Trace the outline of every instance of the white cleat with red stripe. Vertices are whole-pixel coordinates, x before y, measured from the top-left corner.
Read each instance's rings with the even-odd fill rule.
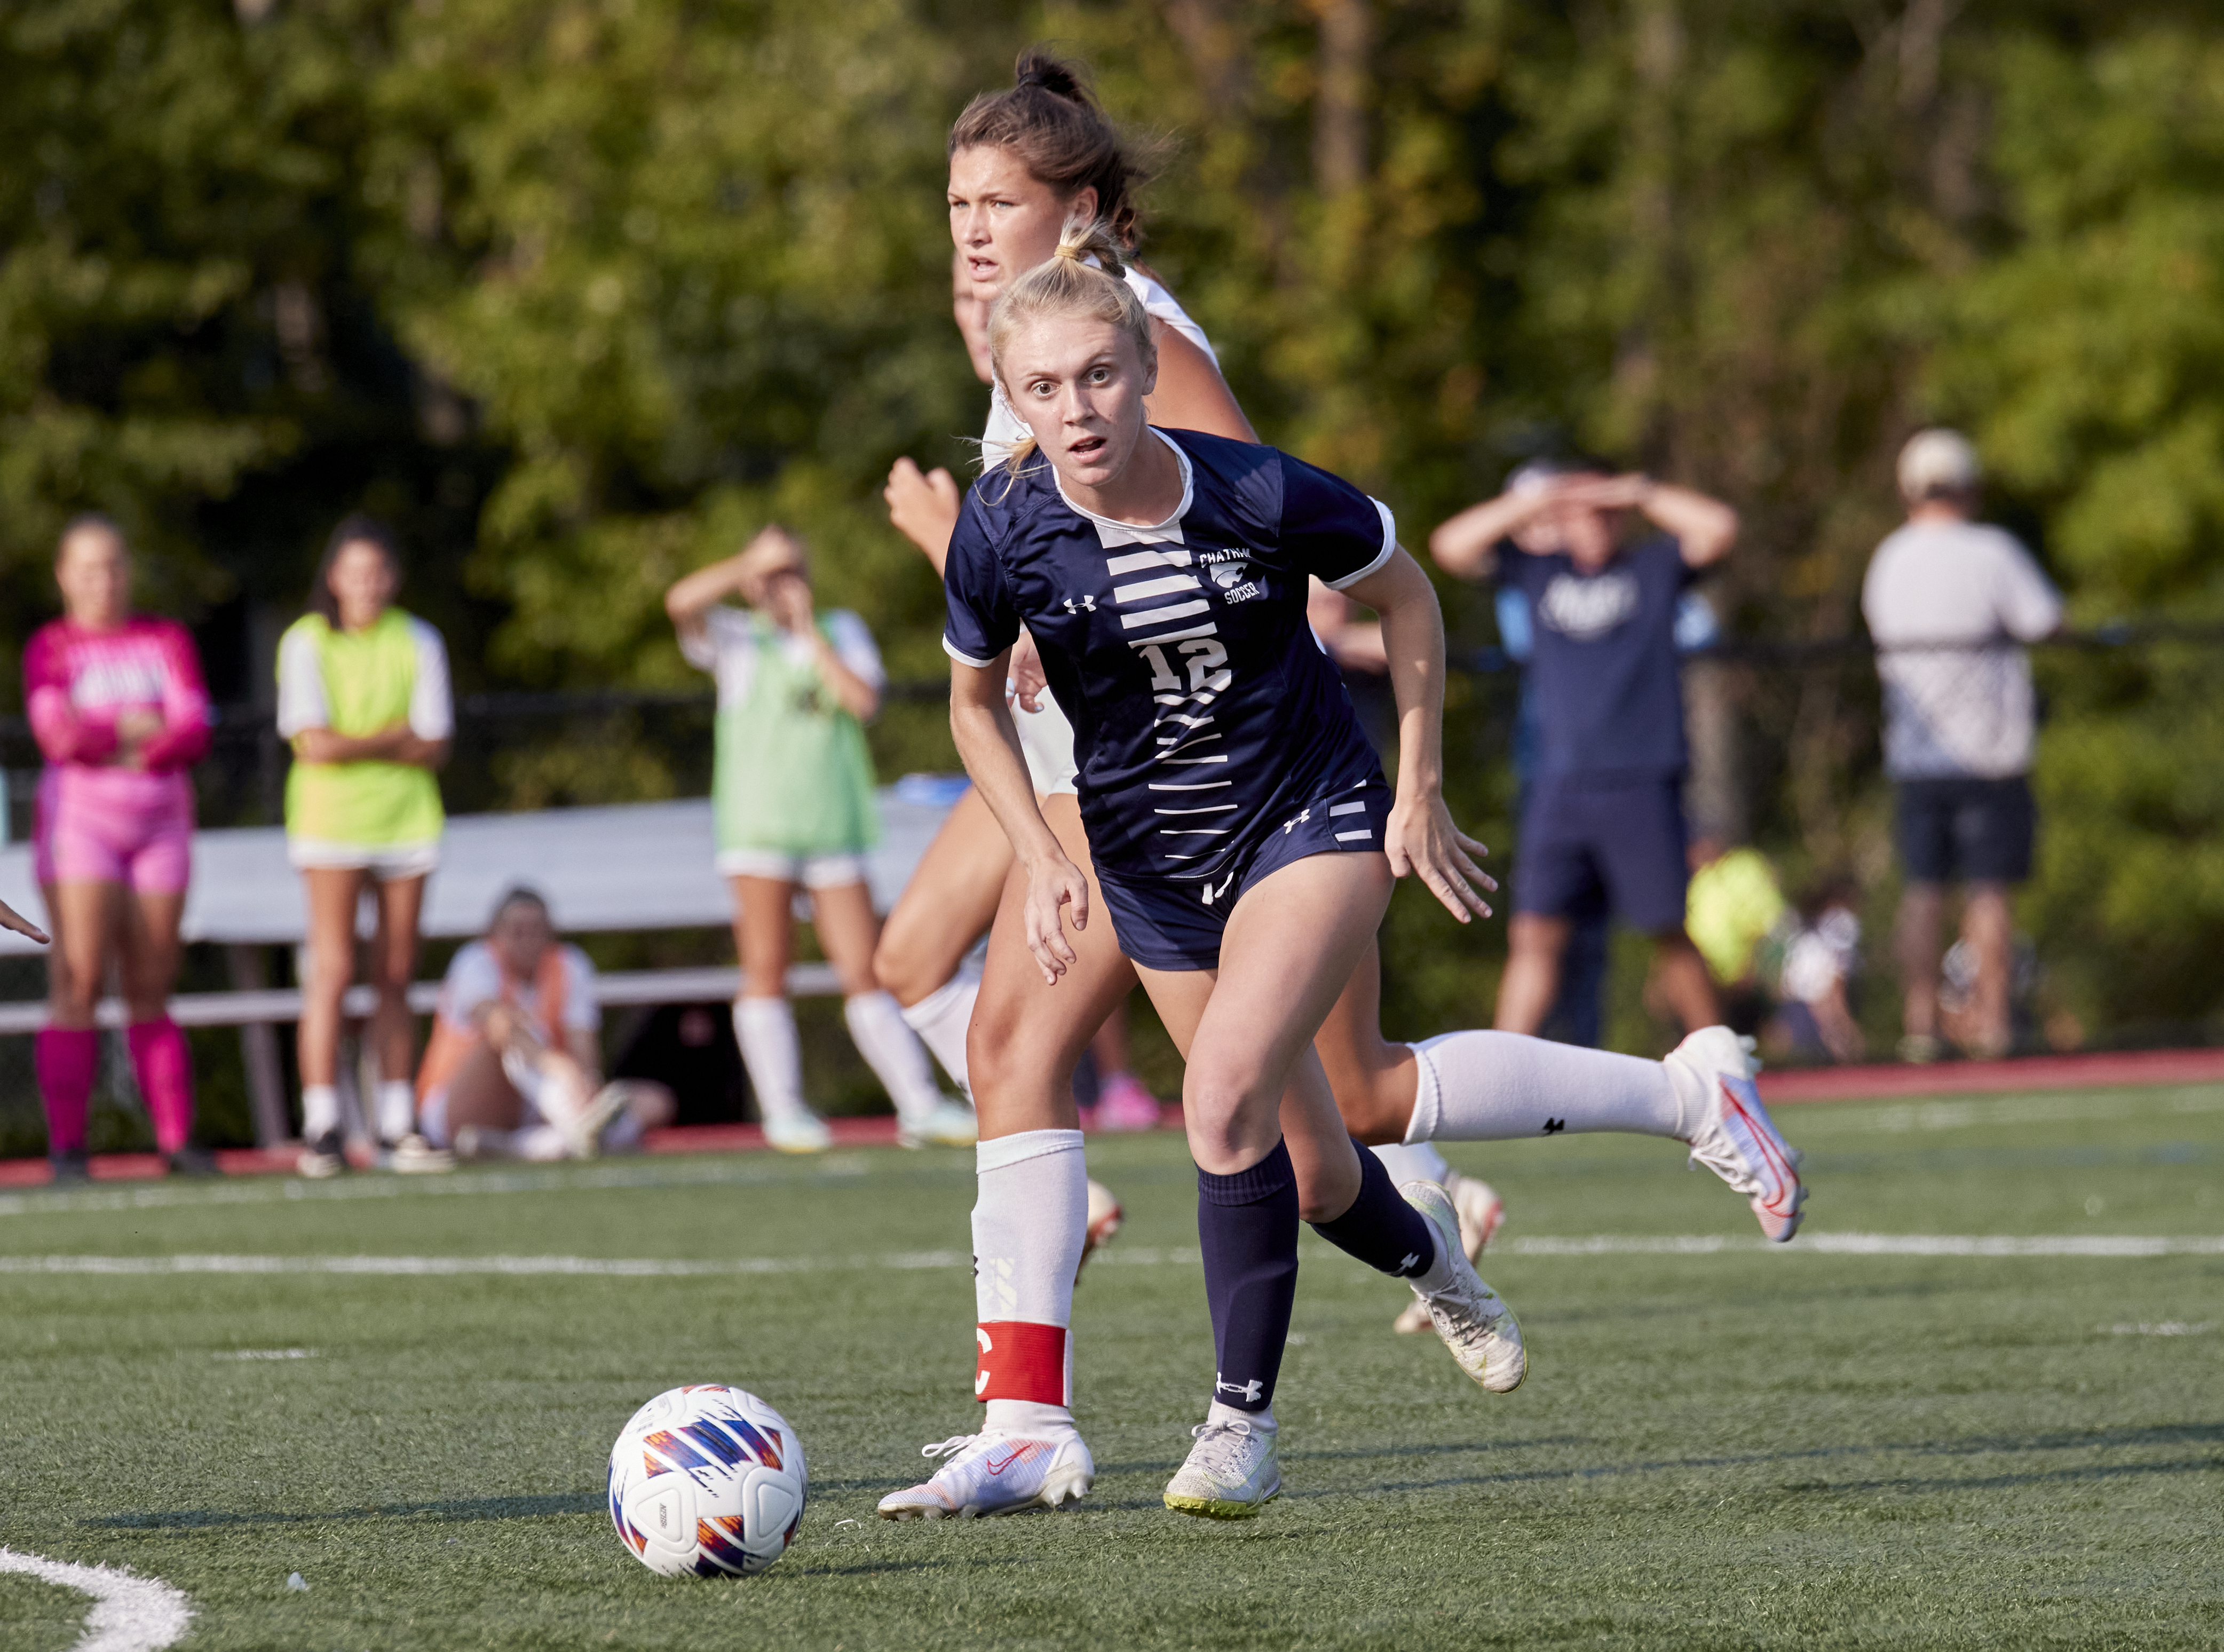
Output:
[[[983,1434],[954,1437],[921,1449],[923,1457],[945,1459],[928,1481],[884,1497],[878,1505],[879,1516],[890,1520],[968,1518],[1012,1514],[1036,1508],[1052,1510],[1085,1496],[1094,1480],[1093,1459],[1077,1434],[1059,1440]]]
[[[1748,1200],[1766,1237],[1776,1244],[1790,1240],[1800,1227],[1806,1192],[1798,1173],[1802,1155],[1782,1138],[1757,1092],[1753,1064],[1741,1040],[1727,1028],[1716,1026],[1690,1034],[1665,1060],[1681,1086],[1696,1083],[1703,1098],[1700,1124],[1689,1139],[1691,1162],[1706,1166]]]

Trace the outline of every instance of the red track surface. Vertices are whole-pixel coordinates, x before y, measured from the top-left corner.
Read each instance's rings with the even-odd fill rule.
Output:
[[[1772,1105],[1851,1100],[2224,1082],[2224,1048],[2065,1055],[1924,1066],[1861,1066],[1765,1073],[1759,1082],[1763,1097]],[[650,1133],[645,1147],[652,1154],[758,1151],[766,1146],[760,1127],[736,1123],[682,1127]],[[292,1173],[298,1149],[224,1150],[215,1156],[228,1176]],[[92,1161],[92,1177],[101,1182],[146,1180],[163,1175],[163,1162],[154,1154],[104,1155]],[[895,1141],[895,1119],[881,1117],[830,1119],[837,1147],[888,1146]],[[50,1178],[44,1159],[0,1161],[0,1188],[45,1186]],[[1163,1128],[1180,1128],[1180,1110],[1169,1105],[1162,1116]]]

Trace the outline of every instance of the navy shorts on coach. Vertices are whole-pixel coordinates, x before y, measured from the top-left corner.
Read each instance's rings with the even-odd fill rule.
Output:
[[[1594,909],[1602,894],[1609,910],[1628,925],[1652,934],[1680,928],[1685,921],[1688,862],[1680,779],[1672,774],[1621,778],[1576,775],[1539,778],[1532,789],[1516,849],[1513,882],[1516,913],[1568,919]]]
[[[1907,780],[1896,784],[1896,833],[1905,876],[1917,883],[1986,882],[2020,883],[2031,875],[2035,831],[2035,808],[2026,778],[2014,776],[1997,779],[1949,777]]]
[[[1096,878],[1122,953],[1141,967],[1172,972],[1217,968],[1223,934],[1231,912],[1245,892],[1275,871],[1298,860],[1323,853],[1380,851],[1393,797],[1388,786],[1377,779],[1311,803],[1265,835],[1215,883],[1159,878],[1127,880],[1097,868]]]

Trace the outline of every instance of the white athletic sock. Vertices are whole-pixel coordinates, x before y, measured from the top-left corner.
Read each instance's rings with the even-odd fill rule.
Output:
[[[1071,1321],[1073,1286],[1087,1236],[1087,1188],[1083,1134],[1078,1130],[1043,1130],[999,1137],[976,1145],[977,1198],[971,1216],[978,1324],[982,1342],[976,1392],[993,1388],[1030,1388],[1029,1394],[988,1394],[989,1429],[1043,1437],[1072,1427]],[[1045,1368],[1046,1359],[1062,1364],[1062,1370]],[[993,1346],[1001,1336],[1009,1345]]]
[[[1431,1294],[1449,1286],[1456,1275],[1450,1247],[1446,1244],[1444,1235],[1431,1224],[1435,1242],[1434,1257],[1429,1268],[1420,1274],[1410,1276],[1407,1282],[1414,1289],[1425,1294]]]
[[[1215,1400],[1209,1407],[1208,1421],[1213,1423],[1241,1422],[1248,1425],[1254,1432],[1271,1438],[1278,1431],[1278,1423],[1273,1415],[1271,1402],[1263,1410],[1253,1412],[1238,1409]]]
[[[1425,1180],[1449,1187],[1448,1178],[1455,1174],[1439,1152],[1425,1141],[1410,1144],[1376,1145],[1370,1149],[1383,1164],[1393,1184],[1401,1187],[1410,1180]]]
[[[340,1125],[340,1105],[337,1086],[312,1084],[302,1088],[303,1138],[313,1142]]]
[[[966,1038],[981,982],[980,969],[970,961],[961,965],[958,973],[926,997],[901,1011],[905,1022],[917,1034],[969,1101],[972,1098],[967,1061]]]
[[[1070,1409],[1065,1406],[1014,1399],[992,1399],[985,1402],[986,1420],[983,1432],[1024,1439],[1054,1440],[1077,1434],[1077,1428]]]
[[[378,1133],[382,1140],[389,1143],[397,1142],[412,1132],[415,1123],[415,1098],[414,1085],[407,1079],[385,1079],[380,1083],[378,1100]]]
[[[733,1022],[746,1070],[762,1117],[769,1122],[795,1119],[808,1111],[802,1096],[799,1043],[792,1004],[784,997],[755,998],[743,997],[734,1002]]]
[[[843,1009],[851,1038],[892,1098],[900,1118],[908,1123],[921,1123],[946,1099],[935,1084],[926,1049],[909,1026],[893,996],[882,990],[847,997]]]
[[[1420,1070],[1417,1096],[1406,1140],[1506,1140],[1564,1133],[1621,1131],[1684,1139],[1683,1110],[1665,1064],[1503,1032],[1471,1029],[1443,1035],[1414,1046]]]

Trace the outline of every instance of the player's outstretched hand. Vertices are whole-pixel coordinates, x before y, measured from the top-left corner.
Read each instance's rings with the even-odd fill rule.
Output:
[[[1012,650],[1008,665],[1008,683],[1020,708],[1033,715],[1042,711],[1039,697],[1047,684],[1039,651],[1030,633],[1023,628]]]
[[[3,902],[0,902],[0,926],[26,936],[42,945],[50,945],[51,937],[34,923],[23,917]]]
[[[1028,885],[1023,909],[1025,938],[1031,952],[1045,972],[1046,983],[1053,984],[1077,959],[1062,930],[1061,912],[1070,905],[1071,920],[1077,933],[1085,929],[1089,916],[1089,894],[1086,878],[1062,852],[1037,863],[1028,869]]]
[[[1475,862],[1489,853],[1486,845],[1463,834],[1454,824],[1440,794],[1432,792],[1421,798],[1399,797],[1392,810],[1386,826],[1385,846],[1394,877],[1417,876],[1456,920],[1466,924],[1473,915],[1489,917],[1492,910],[1475,888],[1494,892],[1498,885]]]
[[[963,492],[948,470],[939,467],[924,474],[912,459],[902,456],[893,465],[884,492],[892,524],[932,559],[938,560],[952,536],[963,501]]]

